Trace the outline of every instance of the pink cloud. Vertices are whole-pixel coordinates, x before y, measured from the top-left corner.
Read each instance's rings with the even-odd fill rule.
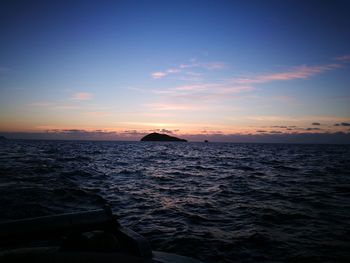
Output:
[[[180,72],[181,70],[177,68],[171,68],[163,72],[160,71],[158,72],[151,73],[151,77],[154,79],[160,79],[168,75],[168,74],[172,74]]]
[[[152,78],[155,79],[159,79],[164,77],[168,74],[164,72],[155,72],[151,74]]]
[[[83,92],[77,92],[79,93],[75,93],[71,98],[73,100],[77,100],[81,101],[88,100],[92,99],[92,95],[91,93]]]
[[[233,82],[243,84],[264,83],[274,81],[283,81],[297,79],[306,79],[312,76],[319,74],[341,67],[341,65],[337,64],[326,64],[328,65],[314,66],[306,66],[304,65],[296,67],[288,71],[284,72],[274,73],[268,74],[264,74],[253,77],[241,78],[237,78],[233,79]]]

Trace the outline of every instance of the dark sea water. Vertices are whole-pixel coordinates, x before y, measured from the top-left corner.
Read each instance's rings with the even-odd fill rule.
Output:
[[[122,224],[145,236],[150,242],[153,249],[191,256],[209,262],[350,262],[350,147],[342,145],[294,145],[272,144],[190,143],[121,142],[21,141],[0,141],[0,220],[5,220],[100,208],[106,204],[110,205]]]

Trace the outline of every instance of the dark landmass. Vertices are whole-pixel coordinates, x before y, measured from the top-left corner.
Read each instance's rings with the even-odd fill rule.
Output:
[[[205,144],[206,143],[210,142],[208,140],[204,140]]]
[[[0,136],[0,140],[7,140],[4,136]]]
[[[171,136],[164,134],[154,133],[152,133],[145,136],[140,140],[143,141],[172,141],[183,142],[187,142],[187,140],[178,138],[176,137]]]

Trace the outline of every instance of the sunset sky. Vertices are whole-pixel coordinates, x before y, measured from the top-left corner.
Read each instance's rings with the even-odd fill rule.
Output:
[[[275,136],[293,143],[290,138],[320,136],[330,143],[333,137],[340,136],[336,142],[350,142],[350,1],[149,1],[6,1],[0,3],[0,133],[10,138],[46,138],[139,140],[143,135],[152,131],[160,131],[197,141],[206,138],[221,141],[248,141],[252,138],[271,138]]]

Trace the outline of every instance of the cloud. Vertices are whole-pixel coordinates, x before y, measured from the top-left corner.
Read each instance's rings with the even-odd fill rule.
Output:
[[[73,94],[74,95],[70,98],[73,100],[83,101],[87,100],[91,100],[93,96],[91,93],[83,92],[80,92]]]
[[[191,68],[203,68],[209,70],[221,69],[225,67],[225,63],[221,62],[209,62],[205,63],[197,62],[191,62],[193,63],[185,64],[180,64],[179,67],[180,69]]]
[[[306,79],[312,76],[319,74],[341,67],[341,65],[337,64],[325,64],[327,65],[315,66],[308,66],[304,65],[292,68],[289,71],[273,73],[257,75],[257,76],[241,78],[236,78],[232,79],[233,83],[244,84],[252,84],[265,83],[275,81],[284,81],[298,79]]]
[[[235,85],[227,83],[199,83],[201,84],[189,85],[182,85],[162,90],[152,90],[153,93],[160,96],[152,103],[148,103],[143,105],[155,111],[183,111],[214,110],[216,111],[224,109],[229,110],[233,109],[238,110],[238,106],[228,105],[222,102],[242,97],[244,93],[250,92],[254,88],[244,85]]]
[[[180,69],[175,68],[171,68],[166,71],[168,73],[177,73],[181,71]]]
[[[279,131],[271,130],[273,131],[269,131],[269,133],[274,134],[280,134],[283,132]]]
[[[49,130],[46,132],[55,132],[70,133],[77,133],[88,132],[82,129],[67,129],[59,130],[55,129],[53,130]]]
[[[153,129],[148,131],[152,132],[165,133],[170,134],[174,134],[172,133],[177,132],[179,131],[178,129],[174,130],[170,130],[166,129],[162,128],[164,129]]]
[[[231,134],[214,133],[210,134],[195,134],[183,135],[182,137],[190,141],[203,141],[206,139],[212,142],[237,142],[260,143],[300,143],[327,144],[350,144],[350,133],[337,132],[335,133],[323,133],[304,132],[300,133],[273,133],[245,134],[239,134],[235,133]]]
[[[321,125],[321,124],[317,122],[313,122],[312,125],[316,126]]]
[[[332,116],[312,115],[308,116],[308,115],[298,117],[283,115],[257,115],[253,116],[246,116],[246,119],[251,120],[263,122],[282,122],[286,123],[291,124],[287,126],[290,128],[295,128],[297,123],[304,122],[311,122],[315,119],[322,120],[320,121],[334,123],[334,121],[343,122],[347,122],[349,118],[338,117],[336,116]]]
[[[346,127],[350,126],[350,123],[344,122],[340,123],[337,123],[333,125],[336,126],[345,126]]]
[[[208,82],[197,80],[197,82],[193,82],[169,88],[155,89],[150,91],[158,96],[153,103],[149,103],[144,105],[154,111],[179,111],[202,110],[214,110],[216,111],[224,105],[228,106],[226,102],[245,97],[249,98],[249,94],[244,94],[255,90],[255,84],[272,82],[273,81],[284,81],[296,79],[307,79],[315,75],[336,69],[342,66],[340,62],[339,64],[326,64],[314,66],[301,65],[301,66],[292,67],[285,71],[272,73],[258,74],[252,76],[227,79],[220,79]],[[189,71],[198,68],[210,70],[221,69],[225,67],[225,64],[221,62],[209,62],[205,63],[192,60],[189,63],[181,64],[176,67],[171,68],[167,70],[152,73],[153,79],[160,79],[170,74],[175,74],[182,73],[177,77],[189,76],[198,77],[202,75],[202,70],[200,73]],[[295,105],[296,101],[294,98],[287,96],[273,97],[285,103],[287,103]],[[324,119],[318,119],[320,122]],[[284,121],[284,117],[280,119]],[[332,120],[335,121],[342,121],[340,120]]]
[[[161,130],[160,131],[160,132],[165,133],[167,133],[172,134],[173,132],[171,130],[163,129]]]
[[[291,133],[284,133],[276,131],[271,133],[263,132],[256,134],[246,134],[234,133],[226,134],[221,131],[204,131],[199,134],[181,134],[180,136],[190,141],[203,141],[206,139],[212,142],[241,142],[264,143],[309,143],[340,144],[350,144],[350,132],[336,132],[332,133],[328,132],[319,132],[315,133],[311,132]],[[71,129],[50,129],[42,132],[0,132],[0,135],[10,139],[45,139],[50,140],[54,139],[61,140],[131,140],[138,141],[145,135],[155,130],[129,130],[119,131],[97,130]],[[161,129],[156,131],[170,132],[169,131],[175,132],[179,130],[176,130]]]
[[[160,79],[170,74],[178,73],[182,72],[187,76],[183,77],[186,79],[191,78],[194,80],[198,80],[198,78],[203,74],[191,71],[186,71],[186,69],[195,68],[199,68],[209,70],[216,70],[221,69],[225,67],[225,64],[222,62],[207,62],[205,63],[201,62],[197,62],[194,60],[192,60],[191,63],[187,64],[181,64],[176,67],[170,68],[166,70],[162,71],[159,71],[151,73],[151,77],[154,79]]]
[[[307,131],[313,131],[322,130],[320,128],[306,128]]]
[[[164,90],[153,90],[153,93],[160,94],[172,101],[176,100],[178,101],[179,99],[193,102],[204,101],[216,101],[224,99],[231,99],[231,96],[251,91],[254,89],[253,87],[244,85],[236,85],[225,83],[199,83],[201,84],[189,85],[184,85]]]
[[[335,58],[335,60],[341,61],[344,62],[350,61],[350,55],[343,55],[345,56],[340,56]]]
[[[152,78],[155,79],[159,79],[164,77],[168,74],[164,72],[155,72],[151,74]]]
[[[119,134],[122,136],[125,136],[130,138],[131,136],[131,138],[136,137],[142,137],[149,133],[146,131],[130,130],[126,130]]]

